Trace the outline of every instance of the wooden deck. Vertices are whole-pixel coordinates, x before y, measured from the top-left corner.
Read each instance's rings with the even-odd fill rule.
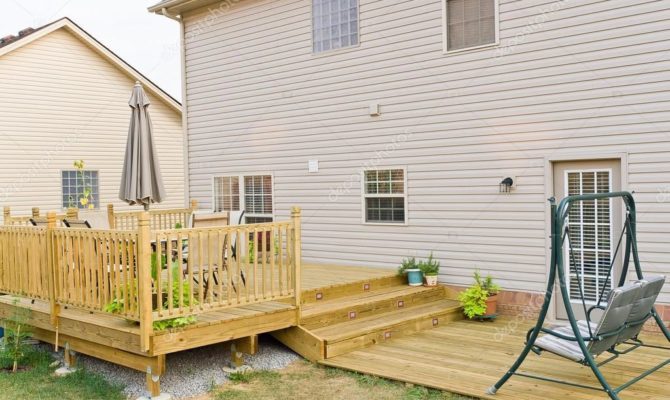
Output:
[[[444,326],[355,351],[321,361],[322,364],[431,387],[478,398],[496,400],[549,399],[569,399],[592,400],[609,398],[601,392],[545,382],[522,377],[513,377],[495,396],[485,395],[486,390],[506,372],[522,349],[526,331],[531,327],[530,323],[523,323],[517,326],[517,320],[501,319],[494,322],[457,321]],[[542,356],[530,354],[520,371],[576,382],[585,385],[599,386],[589,368],[544,352]],[[613,386],[619,385],[670,357],[670,350],[640,349],[618,359],[602,368],[603,373]],[[625,390],[620,395],[622,399],[647,400],[670,399],[670,367],[666,367]],[[664,338],[646,335],[645,340],[663,344]]]

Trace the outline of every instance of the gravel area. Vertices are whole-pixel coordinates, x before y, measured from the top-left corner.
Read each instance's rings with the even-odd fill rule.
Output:
[[[222,369],[229,367],[230,353],[230,344],[223,343],[168,355],[167,360],[166,372],[161,380],[161,392],[172,394],[176,399],[183,399],[203,394],[209,391],[213,385],[220,385],[227,380],[227,373]],[[145,374],[107,362],[80,354],[78,358],[78,363],[88,370],[99,374],[112,383],[119,384],[125,387],[124,391],[130,400],[142,396],[146,396]],[[245,364],[256,370],[280,369],[299,359],[298,355],[269,336],[261,336],[259,340],[259,352],[252,356],[245,355]],[[62,360],[62,349],[56,356]],[[52,346],[43,345],[48,349],[53,350]]]

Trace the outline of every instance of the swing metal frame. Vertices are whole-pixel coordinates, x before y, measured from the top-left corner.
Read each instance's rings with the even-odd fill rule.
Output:
[[[636,337],[622,343],[631,346],[622,351],[615,349],[615,345],[607,351],[613,355],[598,364],[588,348],[588,342],[598,340],[617,335],[626,328],[642,325],[650,318],[654,318],[666,339],[670,342],[670,333],[655,308],[642,320],[629,323],[616,330],[593,337],[590,326],[590,315],[593,310],[599,308],[604,292],[604,286],[597,305],[587,310],[582,287],[582,283],[578,273],[581,300],[587,315],[587,326],[589,326],[589,337],[584,337],[578,326],[578,322],[573,311],[568,290],[564,261],[563,246],[569,233],[566,223],[571,208],[575,203],[593,200],[622,198],[626,211],[626,220],[609,269],[608,280],[611,275],[615,260],[625,231],[625,243],[621,275],[618,282],[618,288],[625,285],[631,257],[638,280],[644,279],[637,249],[636,226],[636,205],[632,194],[627,192],[604,193],[570,196],[563,199],[557,207],[554,197],[549,199],[551,207],[551,247],[550,268],[545,297],[536,325],[528,332],[525,346],[515,362],[505,374],[492,386],[488,389],[487,394],[494,395],[513,375],[604,392],[613,400],[619,400],[620,392],[669,364],[670,358],[647,370],[641,374],[616,387],[610,385],[600,370],[602,366],[641,347],[670,350],[670,347],[645,344]],[[517,371],[531,351],[540,354],[535,344],[540,333],[549,334],[563,339],[577,342],[584,356],[581,364],[590,367],[602,387],[599,387]],[[574,336],[570,337],[543,327],[549,310],[556,285],[557,276],[564,307]]]

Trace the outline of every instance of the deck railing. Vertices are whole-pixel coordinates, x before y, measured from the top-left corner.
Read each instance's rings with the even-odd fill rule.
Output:
[[[187,227],[189,220],[197,208],[197,202],[191,199],[190,208],[170,209],[157,209],[149,211],[150,221],[150,226],[152,230],[158,230],[173,229],[178,225],[182,227]],[[123,211],[119,212],[114,210],[114,206],[110,203],[107,207],[109,227],[112,229],[125,230],[135,230],[138,226],[138,218],[142,211]]]
[[[34,206],[31,210],[31,215],[24,215],[16,216],[11,214],[11,208],[6,205],[3,209],[3,225],[10,226],[31,226],[30,220],[36,218],[44,218],[45,216],[40,214],[40,209]],[[74,208],[69,208],[65,213],[57,213],[56,216],[57,224],[61,225],[63,219],[78,219],[78,209]]]
[[[151,215],[147,212],[138,212],[136,229],[96,230],[58,227],[55,213],[48,214],[46,227],[0,226],[0,292],[51,302],[51,322],[57,325],[61,307],[77,308],[95,312],[112,312],[140,324],[142,350],[148,350],[154,322],[181,317],[194,317],[205,312],[247,304],[289,299],[300,313],[300,263],[301,251],[300,209],[294,207],[290,221],[221,227],[151,230]]]

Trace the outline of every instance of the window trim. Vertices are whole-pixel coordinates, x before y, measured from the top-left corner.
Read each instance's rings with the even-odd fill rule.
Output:
[[[84,172],[96,172],[98,177],[98,202],[99,206],[93,209],[98,210],[102,210],[102,196],[100,188],[101,177],[100,170],[96,169],[84,169]],[[66,210],[70,207],[63,207],[63,198],[64,194],[63,179],[63,172],[69,172],[78,171],[75,169],[61,169],[59,176],[61,193],[60,198],[61,210]],[[79,210],[87,210],[88,208],[79,207],[79,199],[74,203],[78,205],[75,207]]]
[[[380,166],[373,168],[362,168],[360,172],[361,192],[361,205],[362,209],[361,222],[363,225],[382,226],[409,226],[408,198],[407,181],[407,166],[390,166],[378,167]],[[393,170],[398,169],[403,171],[403,183],[404,187],[403,194],[397,194],[369,195],[365,193],[365,173],[368,171]],[[404,222],[371,222],[367,221],[366,199],[369,198],[397,198],[404,197]]]
[[[442,4],[443,34],[443,54],[448,55],[484,49],[499,46],[500,42],[500,23],[499,0],[494,0],[494,30],[495,38],[494,42],[471,47],[467,47],[454,50],[448,50],[448,9],[447,2],[450,0],[441,0]]]
[[[275,207],[276,198],[275,197],[275,190],[274,186],[275,182],[275,177],[273,173],[267,172],[250,172],[252,173],[229,174],[213,175],[211,181],[211,211],[215,213],[215,195],[216,197],[215,188],[215,181],[217,178],[234,177],[238,177],[238,182],[240,201],[240,210],[236,211],[229,211],[231,212],[244,212],[245,218],[249,217],[264,218],[270,218],[274,221],[276,216]],[[246,198],[244,190],[244,178],[251,176],[270,176],[271,180],[272,214],[266,214],[250,213],[246,212]],[[227,211],[221,211],[224,212],[229,212]]]
[[[355,49],[360,47],[362,42],[361,37],[361,30],[360,7],[360,0],[356,0],[357,2],[358,39],[357,44],[344,47],[317,52],[314,51],[314,0],[310,0],[310,28],[310,54],[314,57],[318,57],[328,55],[337,54],[343,51],[347,51]]]

